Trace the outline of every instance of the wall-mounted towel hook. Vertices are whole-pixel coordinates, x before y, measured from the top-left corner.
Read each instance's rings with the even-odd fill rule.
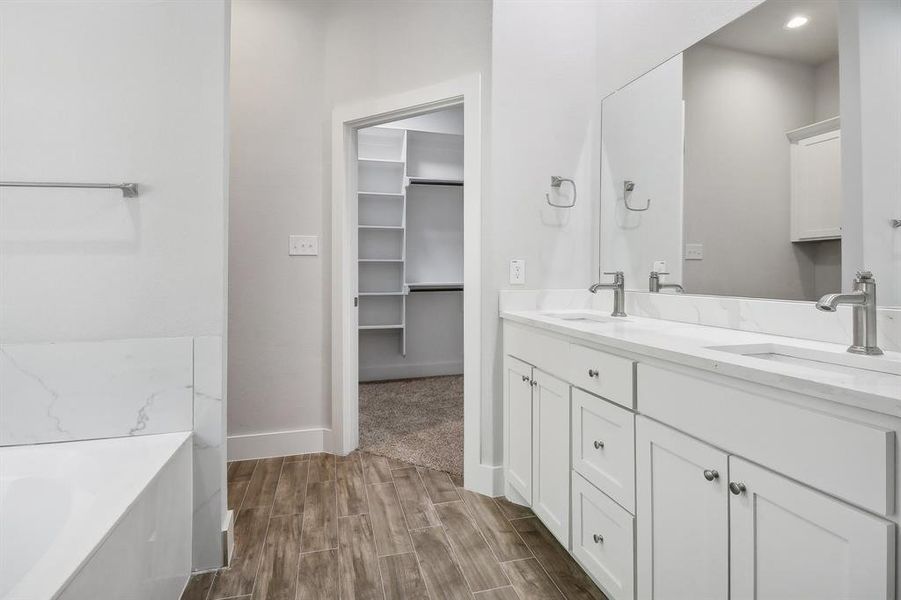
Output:
[[[635,208],[629,204],[629,197],[631,193],[635,188],[635,183],[630,180],[624,180],[624,192],[623,197],[625,206],[629,211],[638,212],[643,212],[648,210],[651,202],[650,198],[648,199],[644,208]]]
[[[572,200],[570,204],[556,204],[551,201],[549,193],[546,193],[546,199],[548,204],[553,207],[560,208],[571,208],[575,206],[577,198],[577,193],[576,184],[573,179],[557,176],[551,176],[551,188],[559,189],[565,181],[572,185],[573,191]]]

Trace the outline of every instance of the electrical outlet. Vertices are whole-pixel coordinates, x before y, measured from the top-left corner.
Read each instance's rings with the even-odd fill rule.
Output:
[[[289,256],[313,256],[318,255],[319,243],[318,236],[302,235],[289,235]]]
[[[510,261],[510,271],[509,278],[510,284],[519,285],[525,284],[525,271],[526,265],[524,259],[514,259]]]
[[[685,260],[703,260],[703,244],[699,243],[694,243],[690,244],[685,244],[685,254],[684,256]]]

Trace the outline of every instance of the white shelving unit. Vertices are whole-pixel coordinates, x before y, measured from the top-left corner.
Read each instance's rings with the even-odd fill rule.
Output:
[[[405,332],[405,225],[406,203],[405,187],[406,167],[406,130],[374,127],[358,131],[358,248],[358,274],[360,305],[359,332],[396,331],[400,333],[400,353],[406,355]]]
[[[390,125],[366,128],[358,132],[358,276],[360,355],[362,375],[368,365],[382,371],[373,378],[388,378],[388,372],[404,377],[462,371],[431,372],[434,364],[448,364],[447,356],[458,353],[462,370],[462,256],[463,135],[459,134],[417,130]],[[398,354],[392,355],[392,337],[397,336]],[[408,341],[413,342],[412,353],[408,358]],[[410,332],[410,321],[415,323],[416,332]]]

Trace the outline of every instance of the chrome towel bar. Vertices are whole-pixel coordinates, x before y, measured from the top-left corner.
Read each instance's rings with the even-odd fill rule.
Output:
[[[121,183],[117,184],[111,183],[78,183],[56,182],[18,182],[0,181],[0,187],[22,187],[45,188],[82,188],[105,189],[117,189],[122,191],[123,198],[133,198],[138,196],[138,185],[135,183]]]

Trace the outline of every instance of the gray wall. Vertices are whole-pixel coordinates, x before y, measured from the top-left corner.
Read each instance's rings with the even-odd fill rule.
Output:
[[[692,293],[807,300],[836,289],[836,242],[792,244],[790,240],[790,161],[786,131],[815,122],[817,105],[827,112],[836,108],[837,79],[827,67],[818,78],[817,68],[804,64],[700,43],[685,52],[684,87],[685,109],[685,187],[684,242],[704,244],[704,260],[684,260],[684,285]],[[828,90],[818,104],[818,89]]]

